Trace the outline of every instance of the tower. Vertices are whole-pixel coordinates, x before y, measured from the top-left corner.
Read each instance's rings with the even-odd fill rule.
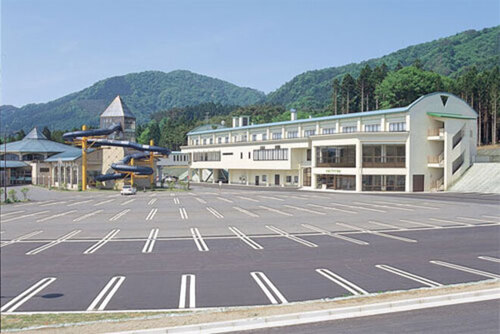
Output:
[[[135,141],[135,134],[136,118],[127,106],[122,100],[120,96],[118,95],[100,116],[100,128],[106,128],[115,123],[120,123],[123,129],[123,133],[118,134],[114,134],[109,138],[127,140],[131,141]]]

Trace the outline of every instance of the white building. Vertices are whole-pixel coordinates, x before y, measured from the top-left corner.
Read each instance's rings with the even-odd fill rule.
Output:
[[[291,186],[309,188],[360,191],[419,191],[446,190],[461,176],[474,161],[476,150],[477,113],[463,100],[449,93],[434,93],[421,97],[406,107],[297,120],[294,111],[290,121],[252,125],[248,117],[233,118],[233,128],[196,129],[188,133],[188,144],[182,148],[182,152],[191,154],[191,174],[203,175],[204,169],[213,172],[213,181],[217,180],[220,171],[225,170],[229,175],[229,183],[264,186]]]

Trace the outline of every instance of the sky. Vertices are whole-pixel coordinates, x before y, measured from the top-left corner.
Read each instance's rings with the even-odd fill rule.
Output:
[[[185,0],[181,1],[155,0],[1,0],[1,104],[20,106],[30,103],[46,102],[85,88],[107,77],[148,70],[168,71],[183,69],[228,81],[240,86],[255,88],[266,93],[275,90],[295,76],[306,71],[347,64],[382,56],[408,46],[455,34],[470,29],[479,29],[498,25],[500,20],[500,2],[496,0],[286,0]]]

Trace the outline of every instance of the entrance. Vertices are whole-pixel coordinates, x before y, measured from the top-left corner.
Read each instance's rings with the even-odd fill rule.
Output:
[[[259,175],[255,176],[255,185],[259,185],[259,176],[257,176]]]
[[[413,175],[413,192],[423,192],[424,190],[424,175]]]
[[[280,184],[280,176],[279,174],[275,174],[275,180],[274,184],[279,186]]]
[[[309,167],[303,169],[303,186],[307,186],[310,187],[311,185],[311,168]]]
[[[322,188],[338,190],[356,190],[356,179],[354,175],[339,175],[323,174],[317,176],[317,184],[318,188]]]

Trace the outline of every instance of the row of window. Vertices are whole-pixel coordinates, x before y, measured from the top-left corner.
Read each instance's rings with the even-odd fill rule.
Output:
[[[186,154],[182,154],[184,155],[173,155],[172,157],[174,162],[182,162],[180,161],[184,162],[188,161],[188,155]]]
[[[406,131],[406,122],[398,122],[394,123],[389,123],[389,132],[402,132]],[[380,132],[381,128],[380,124],[367,124],[363,127],[365,132]],[[357,126],[344,126],[340,129],[342,133],[354,133],[358,131]],[[298,130],[292,130],[285,133],[287,139],[299,138],[299,134]],[[321,133],[324,135],[337,134],[335,126],[329,128],[323,128]],[[248,138],[246,134],[238,136],[233,136],[233,142],[247,142]],[[279,140],[283,139],[282,131],[278,132],[271,132],[271,140]],[[316,135],[316,129],[306,129],[304,132],[304,137],[308,137]],[[217,144],[229,143],[229,135],[224,137],[217,137]],[[213,138],[205,138],[201,140],[203,145],[210,145],[214,144]],[[268,140],[267,133],[260,134],[262,142]],[[251,141],[258,141],[258,134],[251,134]],[[199,139],[195,139],[191,142],[195,145],[200,145]]]
[[[254,150],[253,153],[253,160],[256,161],[271,161],[284,160],[288,160],[288,149],[274,148],[276,149],[264,149]]]

